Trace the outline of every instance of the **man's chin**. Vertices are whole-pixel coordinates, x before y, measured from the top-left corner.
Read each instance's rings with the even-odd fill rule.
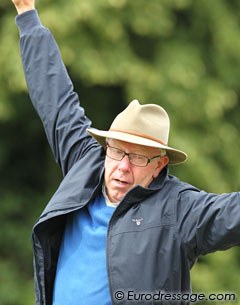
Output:
[[[112,191],[108,192],[107,191],[107,195],[109,199],[112,203],[118,203],[123,199],[127,192],[120,192],[116,191],[110,192]]]

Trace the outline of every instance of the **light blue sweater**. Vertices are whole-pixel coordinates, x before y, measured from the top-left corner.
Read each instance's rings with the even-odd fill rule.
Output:
[[[70,215],[68,219],[61,247],[58,263],[53,296],[53,305],[111,305],[106,265],[106,246],[107,228],[109,220],[115,208],[106,205],[105,199],[102,194],[86,207]]]

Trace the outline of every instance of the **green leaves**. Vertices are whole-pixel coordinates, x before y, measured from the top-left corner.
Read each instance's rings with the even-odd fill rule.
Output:
[[[200,1],[186,0],[80,0],[60,1],[42,0],[36,3],[42,21],[53,33],[60,47],[63,58],[82,103],[95,126],[99,128],[108,128],[114,116],[133,99],[137,98],[143,103],[158,103],[167,109],[171,119],[170,144],[189,153],[189,161],[184,165],[171,167],[169,171],[184,180],[210,192],[223,192],[238,191],[240,185],[239,98],[240,60],[240,1],[204,0]],[[19,258],[23,259],[23,264],[30,266],[29,258],[31,254],[30,247],[22,248],[21,243],[15,243],[11,227],[18,228],[26,242],[26,229],[17,222],[16,217],[8,217],[14,213],[14,203],[19,220],[23,217],[27,206],[29,211],[27,229],[29,233],[32,224],[60,180],[60,175],[52,158],[39,121],[31,107],[22,70],[18,44],[18,31],[14,23],[15,10],[11,2],[4,0],[0,4],[0,171],[1,207],[3,228],[7,234],[2,234],[0,238],[6,252],[11,252],[14,242],[16,257],[8,257],[4,254],[0,254],[0,264],[5,266],[5,273],[13,266],[6,282],[1,281],[0,290],[0,303],[4,305],[11,304],[30,304],[29,283],[32,279],[31,266],[23,270],[25,277],[20,290],[26,291],[26,300],[10,292],[14,289],[9,289],[10,303],[6,301],[6,286],[12,280],[12,287],[18,289],[14,283],[19,275]],[[193,271],[194,288],[201,291],[205,290],[207,281],[209,288],[225,291],[225,281],[215,285],[206,279],[217,281],[219,277],[219,266],[214,265],[215,254],[207,257]],[[229,268],[228,255],[234,258],[238,255],[238,250],[221,254],[224,258],[220,264],[229,283],[228,290],[237,290],[236,284],[239,271],[237,260],[231,259],[232,268]],[[220,254],[216,254],[216,260],[220,262]],[[26,258],[22,255],[26,250]]]

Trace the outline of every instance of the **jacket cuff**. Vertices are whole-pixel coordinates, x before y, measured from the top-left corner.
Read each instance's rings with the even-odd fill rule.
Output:
[[[18,26],[20,34],[20,36],[23,36],[25,34],[32,32],[34,28],[39,27],[43,27],[42,23],[41,23],[40,19],[36,10],[32,10],[28,11],[16,16],[15,21],[17,26]]]

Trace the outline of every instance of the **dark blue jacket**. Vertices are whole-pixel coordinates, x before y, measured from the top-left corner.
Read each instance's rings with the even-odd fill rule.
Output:
[[[142,293],[155,293],[159,292],[178,293],[190,292],[190,270],[199,255],[205,254],[238,245],[240,240],[240,203],[239,192],[219,195],[204,192],[169,175],[166,167],[147,189],[137,186],[128,192],[115,211],[109,223],[106,249],[109,284],[113,304],[133,304],[131,291]],[[48,140],[56,160],[62,169],[64,178],[58,189],[35,224],[32,237],[33,241],[36,296],[37,305],[51,305],[53,288],[59,249],[67,215],[84,206],[101,191],[104,169],[104,151],[94,139],[89,136],[85,129],[92,125],[80,106],[78,96],[73,89],[72,83],[63,64],[59,50],[50,32],[42,25],[35,10],[17,16],[17,21],[21,36],[20,44],[23,65],[31,99],[35,108],[43,123]],[[185,304],[176,293],[178,301],[166,300],[160,304]],[[125,293],[123,300],[117,301],[117,290]],[[156,304],[154,300],[148,302],[143,299],[136,304]]]

